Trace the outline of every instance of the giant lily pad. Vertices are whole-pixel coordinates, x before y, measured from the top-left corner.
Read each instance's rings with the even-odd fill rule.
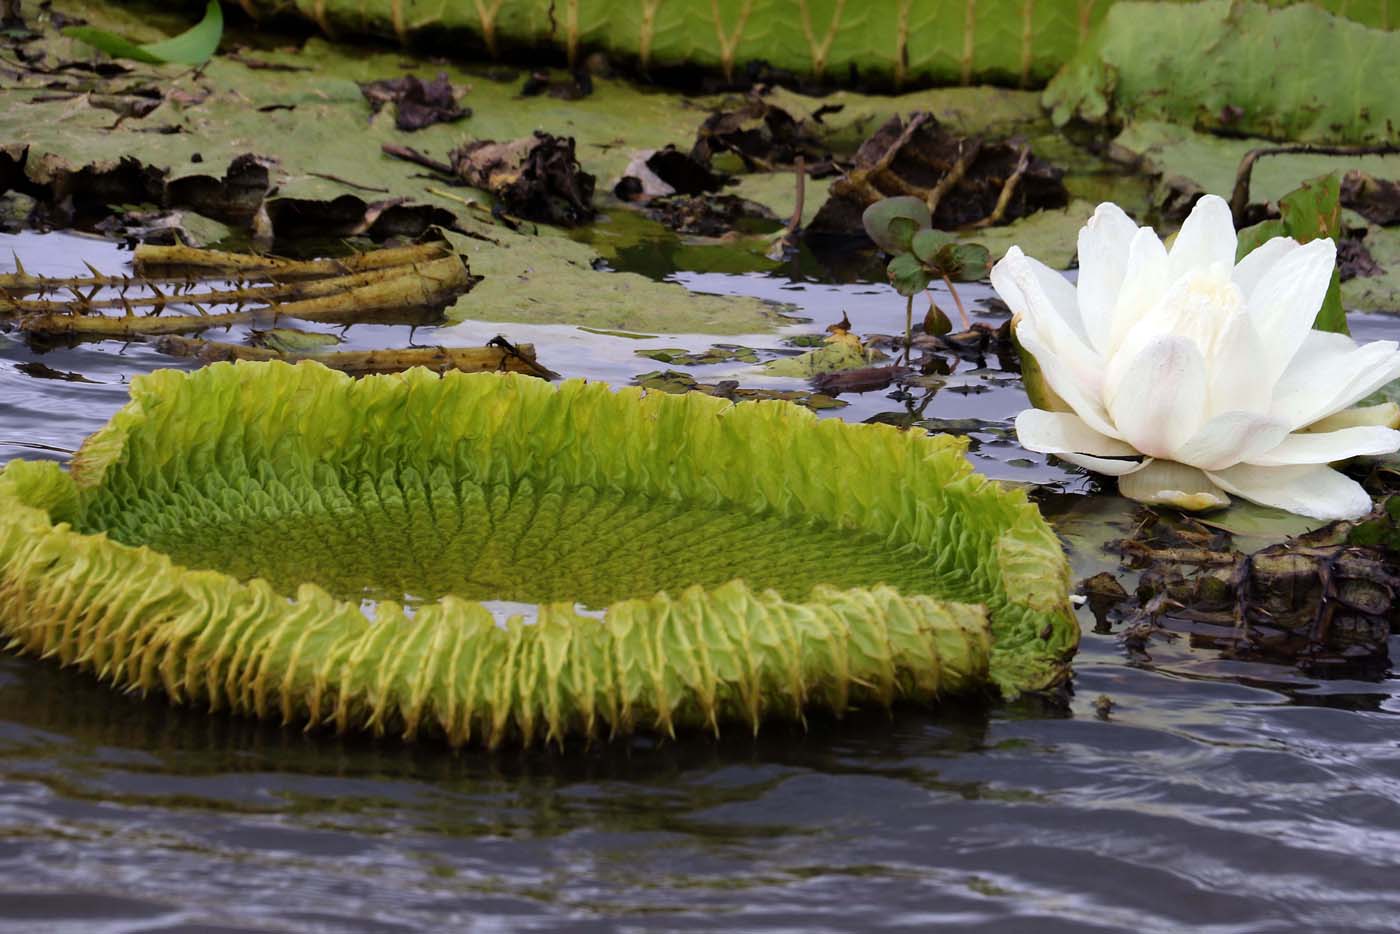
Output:
[[[1308,2],[1281,7],[1249,0],[1204,0],[1193,3],[1159,2],[1122,2],[1114,4],[1090,41],[1078,49],[1046,89],[1044,100],[1060,124],[1074,117],[1093,122],[1122,123],[1131,119],[1164,120],[1198,128],[1279,139],[1343,143],[1389,142],[1400,123],[1400,104],[1392,90],[1400,81],[1400,35],[1344,19]]]
[[[0,474],[0,628],[16,647],[91,671],[119,687],[286,721],[439,735],[456,745],[738,724],[754,730],[764,718],[980,692],[990,685],[1009,695],[1062,683],[1079,633],[1068,603],[1068,567],[1054,534],[1024,497],[977,476],[964,459],[963,440],[826,420],[784,403],[733,404],[693,393],[681,396],[491,374],[435,376],[421,370],[357,381],[314,364],[239,363],[190,372],[162,371],[133,381],[131,402],[84,444],[68,472],[50,462],[13,461]],[[540,603],[537,623],[496,623],[481,599]],[[366,599],[379,601],[372,622],[360,608]]]
[[[587,50],[600,49],[645,69],[708,68],[735,77],[749,62],[816,78],[840,80],[849,76],[882,84],[998,82],[1027,85],[1043,83],[1083,41],[1111,4],[1068,0],[979,0],[912,3],[907,0],[794,4],[785,0],[739,0],[723,3],[701,0],[574,0],[562,7],[554,0],[455,0],[406,7],[398,0],[244,0],[245,10],[280,14],[290,6],[325,30],[365,32],[407,43],[419,35],[462,39],[496,57],[549,44],[565,51],[570,61],[580,61]],[[1384,5],[1328,0],[1357,20],[1375,23],[1385,17]]]

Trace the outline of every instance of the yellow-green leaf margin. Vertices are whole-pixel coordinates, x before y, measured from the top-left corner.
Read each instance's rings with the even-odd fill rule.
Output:
[[[572,381],[558,386],[507,374],[432,374],[422,370],[356,380],[314,364],[237,363],[133,379],[131,401],[83,445],[67,471],[52,462],[11,461],[0,474],[0,628],[11,647],[80,667],[124,689],[288,722],[442,737],[452,744],[523,742],[738,724],[756,730],[762,720],[999,690],[1005,695],[1053,687],[1067,678],[1079,631],[1068,603],[1069,568],[1053,533],[1024,495],[977,476],[965,459],[963,440],[825,420],[782,402],[733,404],[700,394],[679,396]],[[503,625],[470,596],[540,602],[536,622],[513,618]],[[609,596],[601,619],[575,606]],[[416,592],[422,601],[410,609],[386,597]],[[367,594],[381,599],[369,616],[358,603]]]

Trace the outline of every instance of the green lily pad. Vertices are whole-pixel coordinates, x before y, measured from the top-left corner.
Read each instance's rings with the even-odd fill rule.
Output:
[[[1349,308],[1377,311],[1400,312],[1400,227],[1382,227],[1368,223],[1362,242],[1376,264],[1382,271],[1379,275],[1355,277],[1341,284],[1341,294],[1344,305]]]
[[[663,348],[636,350],[636,355],[669,365],[690,366],[715,365],[725,363],[743,363],[756,364],[760,361],[757,352],[750,348],[734,345],[715,345],[705,351],[693,352],[680,348]]]
[[[983,244],[994,258],[1000,259],[1012,245],[1019,246],[1023,252],[1056,269],[1067,269],[1076,255],[1078,231],[1093,214],[1094,205],[1086,201],[1076,200],[1063,209],[1040,211],[1017,220],[1009,225],[988,227],[959,235],[963,241]]]
[[[1306,3],[1279,8],[1248,0],[1203,0],[1195,3],[1123,2],[1114,4],[1090,40],[1075,53],[1046,89],[1044,101],[1061,125],[1073,118],[1095,123],[1122,123],[1132,120],[1164,120],[1192,127],[1279,139],[1336,143],[1366,143],[1390,141],[1400,123],[1400,99],[1393,91],[1400,83],[1400,51],[1395,33],[1366,27]]]
[[[1151,120],[1128,123],[1114,140],[1110,151],[1119,161],[1136,166],[1139,172],[1160,176],[1166,184],[1188,191],[1227,195],[1232,191],[1239,163],[1250,150],[1278,145],[1266,139],[1221,137],[1195,131],[1187,127]],[[1251,173],[1250,201],[1257,203],[1274,203],[1309,179],[1335,171],[1360,170],[1381,178],[1400,178],[1400,155],[1333,156],[1314,154],[1288,154],[1260,158]]]

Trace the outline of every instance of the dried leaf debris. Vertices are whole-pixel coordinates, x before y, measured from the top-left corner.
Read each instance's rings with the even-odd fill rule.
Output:
[[[1120,635],[1131,652],[1142,655],[1154,634],[1184,627],[1196,645],[1222,650],[1227,657],[1290,664],[1316,676],[1368,677],[1383,673],[1389,666],[1388,640],[1400,613],[1400,579],[1390,550],[1358,533],[1382,525],[1394,528],[1394,515],[1383,506],[1361,524],[1338,523],[1250,553],[1237,549],[1231,534],[1188,518],[1169,518],[1154,514],[1139,525],[1132,537],[1110,544],[1129,568],[1142,572],[1131,594],[1109,573],[1101,573],[1078,584],[1096,620],[1096,632],[1108,634],[1121,622]]]

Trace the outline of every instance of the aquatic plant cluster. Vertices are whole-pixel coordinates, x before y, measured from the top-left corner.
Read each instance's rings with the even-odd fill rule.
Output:
[[[992,271],[992,283],[1015,314],[1017,341],[1033,357],[1049,391],[1015,421],[1022,445],[1117,479],[1123,496],[1195,511],[1229,504],[1229,494],[1322,520],[1355,518],[1372,510],[1371,498],[1361,486],[1328,465],[1358,455],[1388,454],[1400,449],[1394,403],[1355,409],[1353,405],[1400,376],[1400,350],[1395,340],[1359,345],[1348,336],[1313,329],[1333,275],[1337,244],[1327,237],[1302,244],[1287,236],[1270,239],[1236,263],[1237,238],[1229,206],[1218,196],[1205,196],[1196,204],[1169,251],[1152,229],[1138,226],[1115,204],[1101,204],[1080,234],[1078,285],[1013,247]]]

